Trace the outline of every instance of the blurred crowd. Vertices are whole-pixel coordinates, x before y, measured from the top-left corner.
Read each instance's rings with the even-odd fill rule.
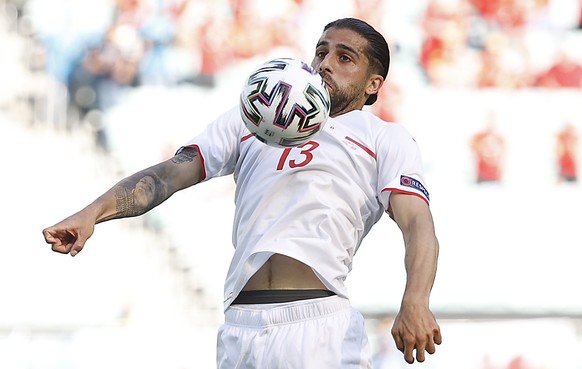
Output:
[[[299,57],[307,58],[313,45],[304,45],[301,35],[304,23],[316,8],[315,0],[281,0],[274,2],[259,0],[124,0],[75,2],[63,0],[5,0],[17,9],[16,15],[23,20],[19,30],[38,44],[31,66],[45,68],[53,77],[65,85],[69,95],[69,103],[83,114],[95,108],[105,108],[114,102],[120,88],[151,84],[169,84],[190,83],[210,88],[215,85],[216,76],[241,60],[263,54],[277,47],[294,49]],[[394,57],[398,58],[399,51],[411,51],[426,84],[437,86],[471,88],[582,88],[582,41],[579,31],[582,27],[582,0],[430,0],[419,2],[414,14],[418,27],[416,39],[393,33],[388,14],[399,6],[396,1],[384,0],[350,0],[339,3],[352,15],[367,20],[385,33],[390,40]],[[390,100],[377,110],[390,121]],[[564,18],[560,12],[569,14],[570,19]]]
[[[506,140],[497,127],[497,119],[493,113],[490,113],[484,128],[473,135],[470,144],[474,156],[475,168],[475,181],[477,184],[486,183],[498,184],[504,181],[507,145]],[[580,141],[578,131],[575,125],[570,122],[566,122],[560,128],[556,135],[553,157],[555,164],[556,177],[557,183],[578,183],[578,178],[580,153],[579,148]]]
[[[424,0],[404,4],[395,0],[336,0],[332,10],[326,2],[314,0],[111,0],[107,1],[39,0],[3,0],[4,9],[16,31],[29,41],[24,58],[31,73],[46,73],[54,83],[33,90],[26,98],[34,104],[60,104],[65,107],[62,119],[69,128],[80,122],[89,122],[96,132],[98,146],[108,150],[102,122],[103,113],[119,102],[127,91],[149,85],[173,86],[189,85],[204,89],[215,89],[219,75],[245,61],[265,55],[280,47],[287,54],[309,61],[314,44],[310,44],[328,21],[348,14],[368,21],[388,37],[394,63],[405,62],[422,85],[436,88],[463,89],[582,89],[582,0]],[[392,72],[383,91],[372,110],[386,121],[399,121],[402,100],[409,80]],[[333,18],[324,20],[323,13]],[[409,27],[396,27],[407,22]]]
[[[448,6],[437,0],[430,2],[426,10],[422,24],[424,35],[419,59],[430,83],[440,85],[454,85],[473,88],[486,88],[490,87],[505,88],[543,87],[552,88],[582,88],[582,67],[580,51],[582,43],[576,31],[582,27],[582,13],[577,8],[578,16],[569,24],[559,24],[551,20],[552,0],[474,0],[460,1]]]

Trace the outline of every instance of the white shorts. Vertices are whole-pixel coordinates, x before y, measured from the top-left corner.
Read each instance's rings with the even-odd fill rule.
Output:
[[[365,330],[363,316],[351,306],[349,300],[336,296],[285,303],[241,305],[232,305],[225,311],[225,322],[218,331],[217,354],[217,365],[219,369],[371,369],[370,348]]]

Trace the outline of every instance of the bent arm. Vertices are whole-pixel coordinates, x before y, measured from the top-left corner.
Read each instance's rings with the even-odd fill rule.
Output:
[[[168,160],[138,172],[121,180],[105,193],[97,199],[84,210],[95,214],[95,224],[114,219],[137,216],[141,215],[161,204],[177,191],[191,186],[199,182],[202,176],[201,162],[198,157],[198,152],[192,148],[186,148],[172,158]]]
[[[138,216],[146,213],[168,199],[177,191],[193,185],[200,181],[202,174],[198,152],[193,149],[186,149],[172,158],[140,171],[121,180],[110,189],[82,210],[93,215],[96,224],[110,220]]]
[[[121,180],[110,189],[86,207],[58,223],[43,230],[43,234],[46,242],[52,245],[53,251],[74,256],[83,249],[85,242],[93,235],[95,225],[109,220],[142,215],[168,199],[171,195],[180,190],[198,183],[202,178],[203,169],[196,150],[192,148],[186,148],[172,158],[156,165],[138,172]]]
[[[436,275],[439,246],[435,233],[433,218],[427,203],[418,197],[399,193],[393,193],[390,198],[390,214],[402,231],[406,250],[405,257],[405,263],[407,278],[403,300],[427,304]]]
[[[435,234],[433,219],[428,204],[416,196],[394,193],[390,197],[389,213],[398,225],[402,232],[405,246],[405,264],[407,276],[405,289],[400,310],[395,320],[392,332],[396,345],[404,354],[405,360],[409,363],[414,362],[413,350],[416,350],[416,359],[420,362],[424,361],[424,351],[431,354],[435,352],[435,344],[441,344],[440,329],[429,307],[429,299],[436,275],[439,244]]]

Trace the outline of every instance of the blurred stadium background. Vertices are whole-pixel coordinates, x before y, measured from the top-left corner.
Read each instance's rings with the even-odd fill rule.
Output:
[[[52,253],[42,240],[41,230],[86,205],[121,178],[167,157],[222,111],[235,103],[244,77],[251,68],[272,57],[289,56],[311,61],[313,47],[327,21],[351,15],[368,20],[387,36],[394,56],[387,84],[373,110],[383,118],[404,124],[420,142],[442,254],[431,304],[442,325],[444,344],[425,363],[412,366],[439,369],[582,369],[582,188],[575,170],[580,159],[577,134],[582,128],[582,2],[578,0],[325,0],[0,0],[0,158],[2,165],[3,214],[0,265],[0,369],[163,368],[167,369],[214,368],[215,332],[222,319],[222,284],[232,250],[230,242],[234,184],[231,177],[221,178],[180,193],[144,217],[101,224],[83,252],[76,259]],[[386,216],[363,243],[348,281],[353,303],[366,315],[378,369],[407,368],[388,333],[404,286],[403,245],[397,228]]]

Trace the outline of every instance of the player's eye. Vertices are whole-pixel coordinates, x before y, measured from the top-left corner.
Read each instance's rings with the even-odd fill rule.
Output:
[[[316,51],[316,57],[323,59],[326,55],[327,53],[324,51]]]
[[[339,59],[343,62],[350,62],[352,60],[348,55],[342,54],[344,55],[340,55]]]

